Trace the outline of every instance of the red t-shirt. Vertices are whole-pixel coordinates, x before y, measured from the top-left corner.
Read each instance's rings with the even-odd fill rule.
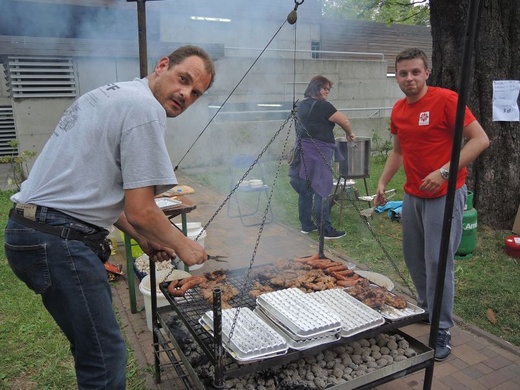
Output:
[[[438,169],[451,159],[458,96],[456,92],[447,89],[435,87],[428,87],[427,93],[417,102],[409,104],[405,97],[394,104],[391,115],[391,132],[397,135],[402,149],[404,170],[406,174],[405,192],[411,195],[423,198],[431,198],[443,196],[447,193],[447,181],[443,184],[438,192],[434,194],[424,192],[419,189],[423,179],[429,174]],[[467,174],[467,169],[463,168],[458,172],[456,189],[464,185]],[[476,118],[466,106],[464,127],[473,122]]]

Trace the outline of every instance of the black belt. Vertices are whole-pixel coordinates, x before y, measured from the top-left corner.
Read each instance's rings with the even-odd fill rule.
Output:
[[[19,223],[28,227],[34,228],[36,230],[58,236],[64,239],[77,240],[84,241],[84,237],[88,234],[66,227],[60,226],[53,226],[38,222],[24,217],[17,209],[13,207],[9,213],[9,218]]]
[[[97,230],[93,233],[87,234],[77,230],[62,226],[53,226],[38,222],[35,217],[37,211],[42,212],[40,206],[28,204],[18,204],[9,211],[9,218],[23,225],[39,231],[60,237],[64,239],[82,241],[95,253],[102,262],[107,262],[111,252],[109,242],[106,238],[108,234],[108,230],[104,229],[79,221],[87,226],[91,226]],[[46,208],[51,211],[58,211],[48,208]]]

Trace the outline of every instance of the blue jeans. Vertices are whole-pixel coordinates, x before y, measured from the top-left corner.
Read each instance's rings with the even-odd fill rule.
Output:
[[[126,372],[127,350],[112,305],[111,290],[104,265],[94,252],[81,241],[65,239],[27,227],[9,219],[5,231],[5,253],[10,266],[17,277],[36,293],[41,295],[43,304],[69,340],[71,352],[74,358],[76,374],[79,389],[126,389]],[[56,211],[47,211],[43,207],[44,211],[36,213],[36,218],[44,221],[47,225],[72,227],[85,233],[92,233],[96,231],[91,227]]]
[[[299,217],[301,225],[303,231],[311,231],[321,226],[322,214],[324,223],[323,227],[325,233],[331,232],[332,228],[330,217],[329,204],[329,198],[323,198],[314,192],[308,183],[305,179],[290,177],[290,183],[293,188],[299,195],[298,201]]]

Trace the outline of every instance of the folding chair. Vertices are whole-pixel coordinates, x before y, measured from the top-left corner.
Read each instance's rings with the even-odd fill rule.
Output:
[[[268,206],[269,194],[271,187],[267,185],[263,167],[261,163],[257,162],[233,193],[228,202],[227,213],[230,218],[240,218],[241,222],[244,226],[254,226],[262,224],[263,214],[268,207],[265,224],[273,221],[273,213],[271,207]],[[254,155],[241,154],[232,158],[230,166],[230,187],[232,191],[237,185],[239,181],[252,166],[256,159]],[[233,201],[234,205],[230,205]]]

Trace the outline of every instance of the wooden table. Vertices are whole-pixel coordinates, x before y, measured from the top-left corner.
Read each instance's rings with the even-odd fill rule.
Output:
[[[131,313],[136,313],[137,311],[135,286],[134,265],[135,258],[133,257],[131,248],[132,246],[131,237],[124,233],[124,238],[127,261],[127,277],[130,301]],[[182,219],[182,230],[185,235],[187,235],[187,214],[196,209],[195,203],[187,197],[182,195],[178,195],[171,198],[183,202],[179,206],[164,208],[162,209],[164,213],[170,220],[180,215]]]

